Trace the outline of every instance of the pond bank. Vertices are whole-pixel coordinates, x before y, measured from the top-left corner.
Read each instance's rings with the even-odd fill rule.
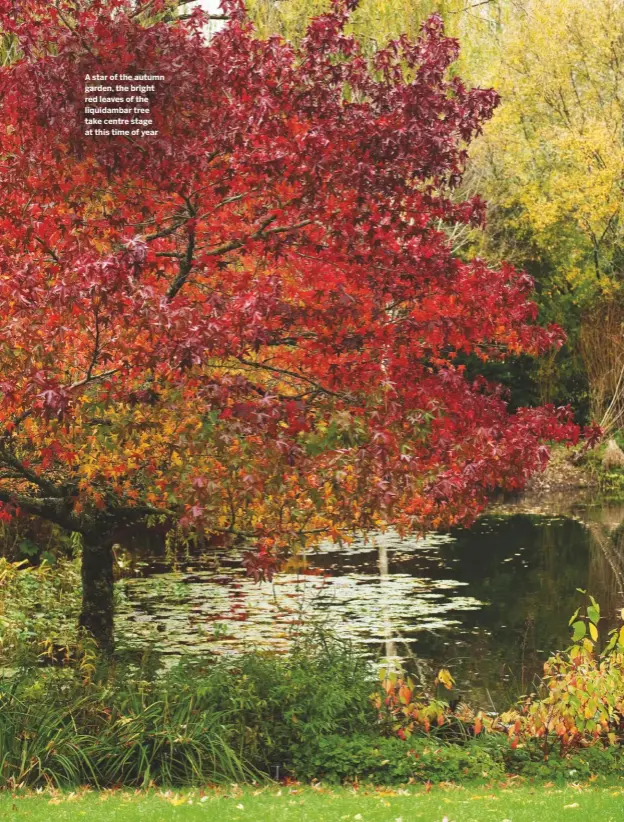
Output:
[[[561,446],[554,446],[551,451],[550,458],[545,470],[534,475],[527,485],[526,490],[527,494],[547,494],[552,492],[571,491],[578,491],[599,492],[600,482],[595,463],[588,462],[587,458],[583,457],[578,449],[572,449]]]

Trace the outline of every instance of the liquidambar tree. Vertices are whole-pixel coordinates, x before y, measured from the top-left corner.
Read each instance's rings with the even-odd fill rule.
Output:
[[[517,489],[547,456],[546,440],[579,436],[565,409],[540,408],[509,413],[502,391],[481,379],[469,380],[456,358],[469,353],[484,359],[522,352],[537,353],[560,341],[559,330],[536,327],[531,279],[522,272],[453,257],[444,231],[456,224],[482,221],[483,202],[453,202],[451,193],[463,174],[467,146],[496,107],[497,95],[446,77],[459,45],[444,36],[441,18],[431,17],[417,40],[397,39],[366,60],[357,41],[343,32],[349,9],[338,1],[330,12],[313,20],[301,45],[255,37],[243,7],[229,0],[227,26],[206,43],[201,13],[176,22],[151,22],[126,0],[0,0],[0,21],[7,58],[0,74],[0,495],[4,517],[25,511],[83,536],[83,625],[108,650],[113,647],[112,546],[127,527],[151,521],[247,543],[250,572],[265,574],[298,545],[391,525],[405,532],[471,520],[494,488]],[[164,75],[151,98],[156,137],[84,136],[84,76],[140,73]]]

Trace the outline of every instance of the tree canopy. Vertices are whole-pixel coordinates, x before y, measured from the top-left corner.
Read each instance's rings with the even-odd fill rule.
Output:
[[[494,488],[518,489],[547,457],[546,441],[579,437],[568,410],[544,407],[509,412],[504,391],[481,378],[469,379],[459,359],[466,354],[484,361],[521,353],[537,354],[561,343],[561,330],[537,326],[532,278],[507,264],[496,267],[454,255],[446,227],[482,224],[485,204],[478,198],[460,202],[453,193],[463,177],[469,143],[491,116],[499,98],[492,90],[467,87],[448,71],[458,54],[458,42],[445,36],[440,16],[431,16],[415,40],[400,36],[368,56],[355,36],[344,33],[350,10],[341,2],[311,21],[300,43],[256,36],[242,4],[226,2],[229,23],[208,42],[201,37],[202,13],[172,22],[148,23],[127,0],[60,0],[54,4],[1,2],[0,25],[13,56],[0,71],[0,493],[5,517],[22,510],[83,535],[84,624],[106,645],[112,645],[111,546],[126,526],[151,521],[248,542],[248,569],[261,576],[296,546],[390,524],[405,532],[472,520]],[[138,142],[122,137],[86,137],[83,122],[84,76],[141,69],[165,75],[152,104],[159,135]]]

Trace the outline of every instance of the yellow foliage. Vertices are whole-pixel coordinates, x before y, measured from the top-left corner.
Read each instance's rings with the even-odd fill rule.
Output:
[[[521,0],[508,15],[497,39],[498,53],[482,80],[497,87],[503,102],[485,131],[485,137],[474,146],[473,160],[480,171],[484,194],[505,209],[515,209],[516,227],[525,229],[550,256],[560,262],[567,281],[581,295],[598,287],[601,293],[612,293],[617,287],[612,266],[613,251],[624,239],[622,220],[624,216],[624,130],[624,97],[621,92],[622,72],[619,56],[624,35],[624,15],[621,0]]]

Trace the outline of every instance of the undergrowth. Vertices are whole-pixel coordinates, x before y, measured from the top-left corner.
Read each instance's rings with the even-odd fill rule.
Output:
[[[255,653],[229,658],[189,658],[164,671],[158,658],[147,649],[142,659],[101,659],[90,641],[75,632],[78,582],[75,562],[60,560],[62,566],[53,570],[44,563],[27,570],[4,561],[0,573],[0,788],[92,785],[102,787],[178,786],[286,777],[332,781],[359,780],[391,785],[412,781],[490,781],[511,773],[530,779],[576,779],[598,773],[624,775],[624,625],[600,639],[601,610],[592,596],[571,618],[572,645],[548,658],[540,687],[503,714],[493,716],[440,698],[440,688],[453,689],[451,673],[442,669],[428,691],[397,671],[383,671],[381,677],[350,643],[315,629],[301,635],[291,654]]]

